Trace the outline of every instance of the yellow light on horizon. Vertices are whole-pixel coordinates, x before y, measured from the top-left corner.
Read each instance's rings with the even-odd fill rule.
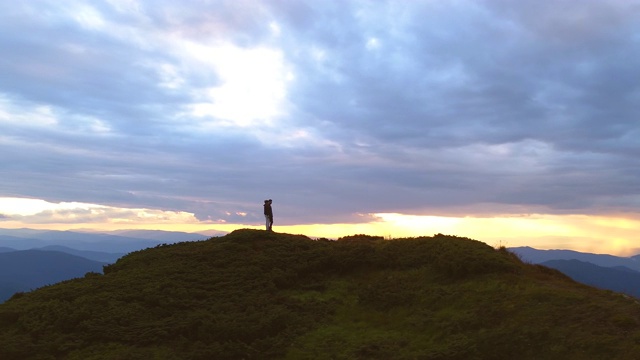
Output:
[[[349,235],[362,234],[392,238],[427,236],[439,233],[466,237],[482,241],[492,246],[529,246],[542,249],[568,249],[585,252],[614,254],[628,256],[640,253],[640,246],[635,243],[640,226],[640,218],[618,215],[614,216],[533,214],[524,216],[497,216],[493,217],[412,215],[396,213],[371,214],[375,220],[361,223],[307,224],[280,226],[276,224],[274,231],[305,235],[314,238],[324,237],[334,239]],[[0,213],[6,216],[0,223],[0,228],[25,228],[59,230],[85,230],[106,231],[136,229],[152,229],[168,231],[199,232],[221,231],[228,232],[241,228],[264,229],[262,224],[236,224],[200,221],[192,213],[149,209],[129,209],[82,203],[53,203],[37,199],[13,198],[0,198]]]

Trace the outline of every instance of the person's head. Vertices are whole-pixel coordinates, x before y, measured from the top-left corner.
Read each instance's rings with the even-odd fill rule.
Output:
[[[271,204],[272,203],[272,199],[270,199],[267,201]]]
[[[265,205],[266,204],[270,203],[270,200],[264,200]]]

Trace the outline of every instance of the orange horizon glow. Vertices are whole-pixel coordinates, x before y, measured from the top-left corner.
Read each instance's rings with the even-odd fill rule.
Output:
[[[380,236],[389,239],[422,236],[430,236],[437,233],[466,237],[484,242],[493,247],[503,246],[510,247],[528,246],[539,249],[565,249],[583,252],[630,256],[640,253],[640,248],[634,240],[640,229],[640,220],[631,218],[608,216],[580,215],[557,215],[539,214],[517,217],[452,217],[409,215],[394,213],[373,214],[379,221],[350,224],[307,224],[274,226],[274,231],[279,232],[305,235],[314,238],[327,238],[334,239],[348,235],[361,234]],[[263,229],[265,225],[196,222],[180,223],[136,223],[132,222],[86,223],[29,224],[15,221],[0,222],[0,228],[27,228],[45,230],[71,230],[100,231],[133,230],[138,229],[190,232],[194,233],[214,231],[227,232],[243,228]]]

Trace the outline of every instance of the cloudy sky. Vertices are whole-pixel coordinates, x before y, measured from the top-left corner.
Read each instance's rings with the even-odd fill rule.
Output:
[[[640,8],[638,0],[545,0],[301,1],[293,0],[249,1],[87,0],[0,1],[0,228],[107,229],[144,228],[191,231],[263,226],[262,201],[272,197],[276,230],[330,237],[360,233],[396,237],[444,233],[471,237],[495,245],[561,248],[621,254],[640,253]]]

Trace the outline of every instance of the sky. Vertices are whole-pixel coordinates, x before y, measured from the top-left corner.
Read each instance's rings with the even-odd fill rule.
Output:
[[[264,227],[263,200],[273,198],[274,230],[318,237],[336,237],[361,233],[393,238],[441,233],[475,238],[493,246],[526,246],[628,255],[640,252],[640,0],[447,0],[384,1],[112,0],[35,0],[0,3],[0,228],[77,229],[156,229],[194,232]]]

